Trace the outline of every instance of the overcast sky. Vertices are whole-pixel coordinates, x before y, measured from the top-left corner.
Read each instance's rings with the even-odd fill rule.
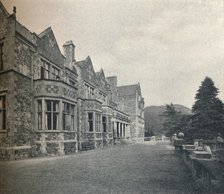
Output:
[[[17,19],[32,32],[40,33],[50,25],[54,32],[60,48],[68,40],[72,40],[76,46],[76,60],[84,60],[88,55],[91,57],[95,70],[98,71],[102,68],[107,76],[118,75],[118,85],[134,84],[140,82],[143,95],[145,99],[146,106],[157,105],[162,105],[169,103],[181,104],[190,107],[193,105],[196,92],[206,75],[211,77],[220,91],[219,97],[224,100],[224,4],[223,0],[37,0],[1,0],[11,14],[14,4],[17,8]]]

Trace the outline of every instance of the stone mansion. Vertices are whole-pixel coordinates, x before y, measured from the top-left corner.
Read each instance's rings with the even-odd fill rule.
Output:
[[[63,46],[64,53],[62,55],[53,32],[50,27],[39,34],[31,32],[17,21],[16,16],[16,7],[10,15],[0,1],[0,116],[0,160],[13,160],[32,157],[45,156],[62,155],[75,153],[80,150],[93,149],[118,143],[122,141],[144,141],[144,101],[139,83],[131,85],[117,86],[117,76],[106,77],[102,68],[99,72],[95,72],[93,64],[89,56],[85,59],[81,61],[76,61],[75,56],[75,46],[72,41],[67,41]]]

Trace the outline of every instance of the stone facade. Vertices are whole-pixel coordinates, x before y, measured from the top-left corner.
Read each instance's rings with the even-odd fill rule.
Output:
[[[90,57],[82,61],[75,61],[75,46],[72,41],[68,41],[63,45],[64,53],[61,53],[52,29],[48,28],[39,34],[31,32],[16,20],[16,10],[14,9],[13,14],[9,14],[0,1],[0,114],[0,160],[11,160],[42,156],[50,156],[70,154],[75,153],[80,150],[92,149],[111,145],[133,137],[137,139],[142,137],[140,128],[143,126],[144,120],[141,113],[143,107],[140,86],[136,91],[136,95],[128,100],[120,95],[116,77],[105,77],[103,70],[99,72],[95,72]]]
[[[138,84],[132,85],[120,86],[117,88],[119,103],[120,109],[130,114],[131,123],[130,128],[130,138],[135,141],[144,141],[144,98],[142,97],[141,90],[139,82]]]

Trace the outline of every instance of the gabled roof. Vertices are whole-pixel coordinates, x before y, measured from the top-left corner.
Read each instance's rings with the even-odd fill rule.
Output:
[[[89,83],[95,85],[97,84],[97,80],[95,71],[94,70],[92,62],[90,57],[88,56],[85,60],[74,63],[76,64],[74,65],[81,69],[81,75],[78,75],[83,79]]]
[[[101,90],[104,90],[102,91],[107,92],[108,89],[107,84],[108,84],[103,70],[102,68],[99,72],[96,72],[96,76],[98,84]]]
[[[38,35],[38,37],[39,37],[37,41],[38,51],[41,55],[45,57],[57,65],[62,66],[64,62],[64,56],[62,55],[60,50],[53,32],[51,28],[52,27],[49,27]]]
[[[97,79],[98,78],[100,78],[101,80],[101,78],[105,80],[106,79],[105,76],[103,69],[102,69],[98,72],[96,72]]]

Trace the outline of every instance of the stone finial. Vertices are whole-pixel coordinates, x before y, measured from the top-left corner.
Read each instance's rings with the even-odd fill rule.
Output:
[[[13,6],[13,14],[16,15],[16,6]]]

